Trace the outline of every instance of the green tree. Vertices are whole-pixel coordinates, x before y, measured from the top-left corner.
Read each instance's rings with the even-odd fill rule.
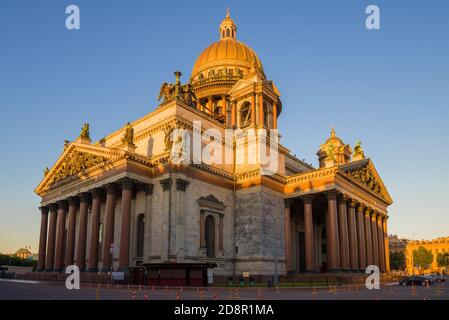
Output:
[[[413,261],[414,265],[418,265],[420,267],[425,270],[429,268],[433,261],[433,255],[431,251],[426,249],[424,246],[420,246],[418,249],[413,251]]]
[[[396,270],[404,270],[405,268],[405,258],[404,253],[403,251],[400,251],[396,252],[390,252],[390,265],[391,269]]]
[[[2,254],[0,254],[0,266],[3,265],[22,266],[27,267],[31,267],[36,268],[37,262],[37,260],[30,260],[8,255]]]
[[[437,256],[436,261],[439,267],[445,267],[449,266],[449,253],[443,253],[445,254],[439,253]]]

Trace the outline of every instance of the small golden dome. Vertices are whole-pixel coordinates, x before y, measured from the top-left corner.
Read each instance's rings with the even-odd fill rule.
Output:
[[[344,143],[340,138],[336,136],[335,130],[333,127],[331,130],[331,136],[327,139],[325,143],[326,145],[331,144],[333,144],[335,146],[339,146],[344,145]]]
[[[198,77],[200,73],[206,72],[207,73],[202,75],[207,78],[209,70],[213,70],[216,74],[221,67],[229,69],[239,69],[245,74],[257,70],[263,74],[263,67],[256,53],[247,45],[237,40],[236,39],[236,27],[234,21],[230,18],[230,14],[228,9],[226,17],[220,25],[220,40],[212,44],[201,53],[195,63],[191,75],[191,80],[194,81]],[[233,72],[233,74],[238,75],[235,70]]]

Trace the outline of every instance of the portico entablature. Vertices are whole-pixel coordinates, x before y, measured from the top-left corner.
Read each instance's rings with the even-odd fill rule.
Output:
[[[329,168],[324,168],[309,172],[287,177],[284,191],[286,198],[292,198],[334,190],[346,195],[352,199],[364,204],[379,212],[386,214],[388,205],[391,205],[392,201],[386,189],[377,173],[373,169],[372,162],[363,160],[359,164],[361,169],[369,168],[373,175],[374,183],[370,179],[371,185],[379,186],[380,189],[372,189],[362,181],[367,181],[367,177],[359,180],[354,176],[347,173],[347,166],[337,166]]]

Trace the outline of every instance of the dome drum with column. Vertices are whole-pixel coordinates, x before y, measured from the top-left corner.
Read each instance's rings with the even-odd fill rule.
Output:
[[[256,104],[252,110],[254,114],[259,114],[258,119],[251,118],[251,123],[258,126],[275,127],[277,117],[280,113],[282,107],[279,98],[280,94],[272,81],[267,81],[261,61],[253,49],[236,39],[237,28],[228,11],[219,28],[220,40],[210,45],[198,56],[191,73],[190,81],[196,96],[196,107],[202,111],[208,113],[229,126],[241,126],[238,120],[241,107],[248,104]],[[253,100],[252,95],[258,96]],[[234,103],[236,110],[232,109]]]

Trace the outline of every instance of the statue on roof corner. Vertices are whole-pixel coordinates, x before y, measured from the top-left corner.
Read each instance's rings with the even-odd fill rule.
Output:
[[[162,104],[169,102],[176,99],[184,102],[189,105],[194,105],[194,101],[196,101],[196,97],[192,86],[190,83],[182,85],[180,81],[181,72],[177,71],[175,73],[176,80],[175,84],[164,82],[161,86],[157,101],[163,100]]]
[[[353,159],[357,160],[358,159],[364,159],[365,157],[363,149],[361,146],[361,142],[359,139],[354,147],[354,154]]]
[[[86,138],[90,139],[89,132],[89,124],[87,123],[85,123],[82,128],[81,130],[80,137],[82,138]]]
[[[330,160],[335,160],[335,148],[333,144],[329,144],[326,151],[327,159]]]
[[[132,125],[128,122],[126,126],[125,133],[123,137],[122,138],[122,143],[132,145],[134,144],[134,130]]]

